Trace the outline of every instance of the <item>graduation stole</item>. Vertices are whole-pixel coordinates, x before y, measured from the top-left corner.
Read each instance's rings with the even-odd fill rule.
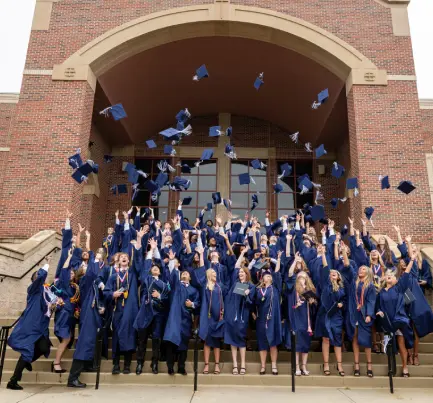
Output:
[[[359,283],[356,283],[355,296],[357,306],[357,310],[361,312],[361,308],[365,305],[364,304],[365,284],[363,282],[361,294],[361,298],[359,300],[358,295],[358,287]]]
[[[71,287],[75,289],[75,293],[73,297],[70,298],[70,302],[73,303],[77,303],[79,301],[80,297],[80,290],[78,284],[75,283],[71,281],[70,284]]]
[[[129,272],[130,271],[126,270],[125,274],[122,280],[122,284],[123,282],[123,281],[126,277],[127,285],[126,289],[123,293],[122,307],[124,307],[125,303],[125,301],[128,297],[129,293]],[[117,290],[121,289],[120,288],[120,272],[121,274],[120,270],[118,274],[117,272],[116,282],[117,286]]]
[[[215,287],[218,287],[219,295],[220,313],[219,317],[219,321],[223,320],[224,312],[224,305],[221,288],[218,283],[215,283]],[[210,290],[210,300],[208,310],[208,318],[211,318],[211,314],[212,300],[213,290]]]

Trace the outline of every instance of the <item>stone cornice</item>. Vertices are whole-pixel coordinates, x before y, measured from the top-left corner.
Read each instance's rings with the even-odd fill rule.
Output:
[[[423,109],[433,109],[433,99],[421,99],[419,100],[420,108]]]
[[[411,0],[374,0],[375,2],[380,4],[385,7],[389,8],[399,6],[405,6],[407,7]]]
[[[11,104],[18,103],[19,97],[19,93],[0,93],[0,103],[6,103]]]

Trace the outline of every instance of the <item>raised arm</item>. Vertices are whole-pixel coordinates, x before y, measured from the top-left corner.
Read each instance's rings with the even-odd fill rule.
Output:
[[[85,246],[87,251],[90,252],[91,248],[90,247],[90,241],[91,235],[89,231],[86,231],[86,242]]]
[[[221,236],[224,238],[227,249],[227,253],[229,256],[234,255],[234,253],[231,245],[227,234],[225,233],[221,233]]]
[[[349,225],[349,234],[350,236],[354,236],[355,234],[354,223],[352,218],[350,217],[348,217]]]
[[[393,227],[395,231],[397,236],[397,240],[399,245],[403,244],[403,240],[401,235],[400,228],[397,226],[393,226]]]
[[[292,238],[293,238],[291,234],[287,234],[289,235],[286,235],[286,248],[285,255],[287,258],[290,257],[291,251],[291,244]]]
[[[79,248],[81,247],[81,237],[82,233],[85,229],[86,228],[82,227],[80,223],[78,223],[78,231],[76,237],[76,247]]]

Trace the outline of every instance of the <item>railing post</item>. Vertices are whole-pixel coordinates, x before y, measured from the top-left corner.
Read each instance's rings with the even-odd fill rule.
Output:
[[[390,393],[392,394],[394,393],[393,378],[394,374],[395,376],[395,361],[394,344],[395,340],[394,333],[390,333],[389,335],[390,339],[388,343],[386,351],[388,360],[388,371],[389,383]],[[389,349],[389,345],[391,345],[390,347]]]
[[[198,334],[198,330],[197,329],[194,333],[195,337],[194,352],[194,366],[193,364],[194,372],[194,392],[198,391],[197,390],[198,384],[198,342],[199,338]]]
[[[2,375],[4,364],[7,343],[9,331],[11,327],[12,326],[4,326],[0,327],[0,384],[1,386]]]
[[[294,393],[295,392],[295,388],[296,368],[296,333],[293,331],[291,331],[291,336],[290,334],[291,340],[291,365],[292,385],[292,392]]]
[[[99,328],[97,333],[96,348],[96,353],[95,351],[96,356],[96,360],[97,368],[96,377],[95,390],[99,390],[100,374],[101,363],[102,351],[102,342],[103,328]]]

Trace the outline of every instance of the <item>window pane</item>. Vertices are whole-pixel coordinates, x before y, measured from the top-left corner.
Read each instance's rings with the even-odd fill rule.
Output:
[[[249,171],[250,175],[255,176],[266,176],[266,167],[264,170],[260,169],[255,169],[251,166],[251,162],[250,164]],[[262,160],[260,161],[267,165],[267,161],[262,161]]]
[[[210,190],[215,191],[216,189],[216,177],[214,176],[200,176],[199,179],[199,187],[200,191],[206,190]]]
[[[258,193],[260,194],[256,194],[258,198],[259,204],[259,206],[257,207],[265,209],[267,208],[267,194],[265,193]],[[251,193],[250,196],[250,203],[251,201],[251,197],[253,193]]]
[[[232,176],[231,179],[231,190],[233,191],[244,192],[248,192],[249,188],[250,190],[252,189],[251,186],[255,186],[251,184],[249,185],[240,185],[239,180],[240,179],[236,176]],[[249,187],[250,185],[250,189]]]
[[[298,177],[303,175],[304,174],[308,174],[311,178],[312,176],[312,162],[310,161],[297,161],[296,164],[296,174]]]
[[[232,192],[231,194],[232,208],[242,208],[246,209],[246,207],[248,204],[248,193],[236,193]]]
[[[188,218],[191,225],[194,225],[195,221],[199,214],[196,208],[188,208],[184,207],[183,209],[183,213],[184,217]]]
[[[198,205],[200,209],[204,207],[207,203],[212,202],[213,204],[212,196],[212,192],[199,192],[198,195]]]
[[[295,208],[294,199],[294,194],[292,193],[282,193],[278,194],[278,208],[284,210],[290,209],[294,209]]]
[[[231,164],[231,171],[232,175],[237,175],[248,172],[248,162],[246,161],[238,161],[236,162]]]
[[[277,182],[283,186],[283,191],[286,192],[288,191],[292,193],[295,185],[295,181],[294,177],[286,177],[281,179]]]
[[[167,221],[168,219],[167,215],[168,213],[168,208],[155,208],[154,210],[155,218],[159,220],[163,223]]]
[[[199,169],[199,173],[202,174],[209,174],[216,175],[216,163],[214,162],[204,162],[200,165]]]
[[[308,204],[313,205],[313,203],[314,197],[312,192],[310,192],[303,195],[299,194],[300,193],[296,194],[296,208],[302,208],[302,206],[306,203],[310,203]]]
[[[195,192],[181,192],[180,199],[184,200],[183,199],[185,198],[190,197],[192,198],[190,205],[191,206],[196,206],[197,204],[197,193]],[[188,206],[184,206],[183,208],[189,208]]]
[[[250,183],[250,191],[257,192],[255,191],[266,192],[267,188],[266,189],[267,178],[264,176],[261,176],[257,177],[253,177],[255,184],[254,183]]]
[[[295,214],[295,210],[288,210],[282,209],[278,209],[278,217],[281,217],[282,215],[286,215],[290,216],[294,214]]]
[[[150,193],[146,190],[142,190],[140,189],[132,204],[134,205],[141,206],[148,206],[150,201]]]
[[[232,209],[232,212],[233,218],[241,218],[243,221],[245,214],[245,213],[247,210],[247,208],[242,208],[244,209]]]
[[[262,227],[266,226],[265,225],[265,220],[266,210],[260,210],[254,209],[251,214],[258,218],[259,221]]]
[[[135,162],[136,168],[141,170],[146,173],[151,173],[152,165],[152,161],[154,160],[148,159],[137,159]]]

